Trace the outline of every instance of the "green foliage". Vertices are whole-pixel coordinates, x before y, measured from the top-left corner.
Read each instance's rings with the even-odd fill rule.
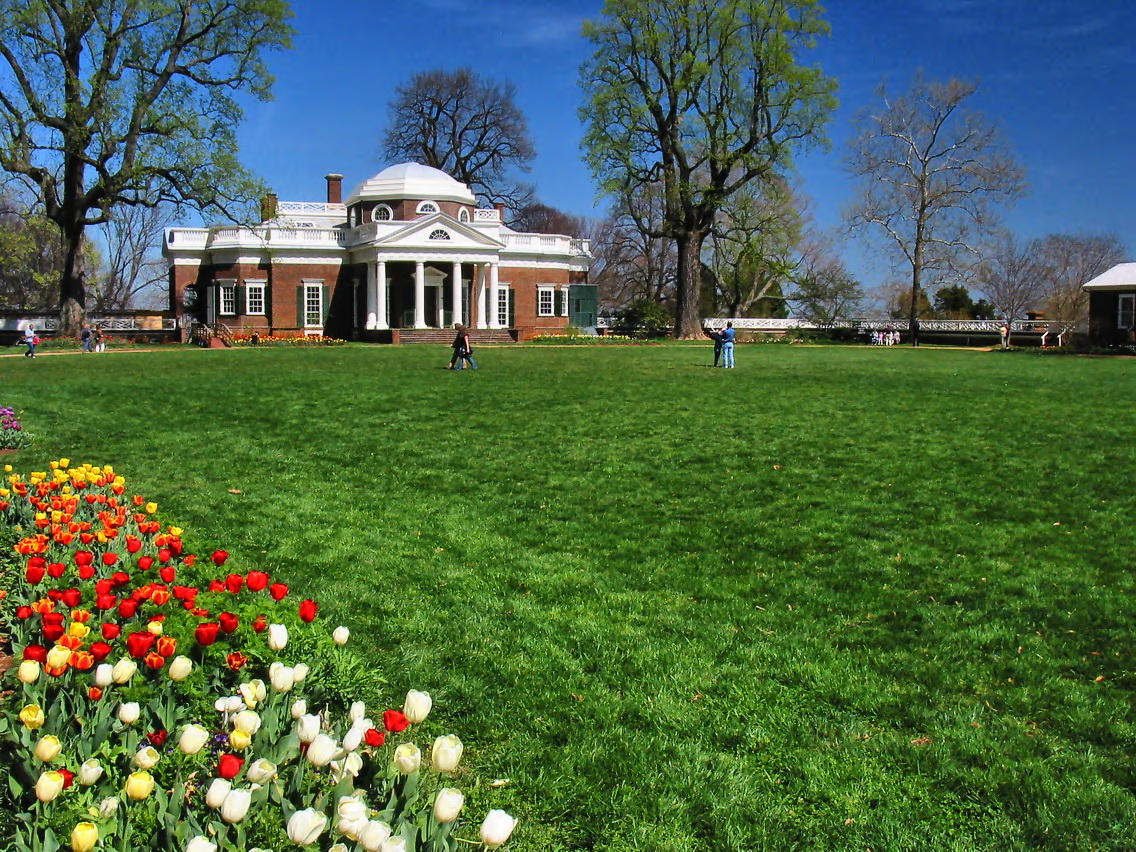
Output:
[[[1132,577],[1136,410],[1115,402],[1130,395],[1131,363],[1125,359],[1000,357],[983,352],[864,347],[738,346],[737,370],[711,370],[712,345],[483,348],[480,370],[455,383],[445,346],[203,351],[170,348],[120,359],[112,374],[95,357],[50,358],[6,377],[5,394],[40,438],[33,459],[42,462],[66,451],[135,471],[130,482],[200,541],[223,541],[244,567],[278,572],[298,595],[320,598],[322,618],[352,627],[352,644],[389,683],[411,683],[436,695],[427,736],[476,730],[469,766],[469,809],[504,808],[523,819],[510,846],[517,852],[803,849],[1125,849],[1135,835]],[[92,405],[93,386],[115,405]],[[176,457],[176,475],[152,461]]]
[[[656,337],[666,334],[672,322],[672,318],[664,306],[648,299],[640,299],[623,309],[614,312],[612,319],[612,327],[616,334],[629,336]]]

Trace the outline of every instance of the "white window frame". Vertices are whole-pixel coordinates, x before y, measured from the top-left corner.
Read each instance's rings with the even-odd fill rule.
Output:
[[[1131,328],[1136,317],[1136,294],[1125,293],[1119,295],[1118,304],[1117,324],[1118,328],[1125,329]]]
[[[443,228],[436,228],[429,234],[428,239],[436,241],[441,240],[447,241],[451,239],[450,233]]]
[[[509,309],[513,302],[513,293],[511,287],[505,284],[499,283],[498,288],[497,311],[497,323],[500,328],[509,328]]]
[[[538,285],[537,292],[537,315],[540,317],[551,317],[555,316],[555,287],[551,285]]]
[[[393,210],[389,205],[383,204],[378,204],[372,210],[371,217],[373,222],[393,221]]]
[[[304,293],[304,329],[322,329],[324,308],[323,301],[323,295],[324,281],[306,280],[302,281]],[[314,303],[315,310],[310,309]],[[313,314],[316,319],[312,322]]]
[[[236,280],[218,280],[218,316],[237,316],[236,293]]]
[[[459,211],[459,222],[467,223],[470,222],[470,215],[469,210],[463,207]]]
[[[417,206],[416,213],[421,214],[433,214],[441,212],[440,208],[437,203],[431,200],[421,200]]]
[[[245,315],[254,316],[262,316],[266,315],[266,280],[251,280],[245,279]],[[254,309],[254,293],[259,299],[260,305],[259,310]]]

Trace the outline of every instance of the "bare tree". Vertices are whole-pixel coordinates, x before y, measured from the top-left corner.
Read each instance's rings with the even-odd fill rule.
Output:
[[[859,182],[857,195],[846,214],[850,227],[879,229],[897,270],[906,269],[910,275],[909,320],[914,324],[925,293],[945,284],[964,280],[974,267],[980,241],[996,227],[996,205],[1012,201],[1025,192],[1024,174],[1008,150],[997,127],[979,113],[967,110],[966,101],[977,91],[977,82],[952,79],[945,83],[927,82],[919,74],[906,94],[891,100],[882,84],[879,91],[883,107],[859,114],[846,167]]]
[[[1014,321],[1025,317],[1028,312],[1039,307],[1044,298],[1044,290],[1039,274],[1040,268],[1036,242],[1024,243],[1007,231],[1000,231],[984,254],[984,258],[977,268],[977,282],[1011,330]],[[1006,343],[1010,343],[1009,334]]]
[[[397,88],[395,98],[388,106],[388,125],[382,140],[383,156],[392,161],[412,160],[441,170],[467,185],[480,198],[489,203],[505,203],[510,210],[519,210],[533,202],[533,188],[510,175],[512,171],[528,172],[535,152],[524,115],[515,102],[516,86],[508,81],[501,83],[482,77],[468,67],[453,71],[435,70],[416,73],[408,83]]]
[[[174,211],[167,206],[149,207],[125,207],[112,215],[102,229],[106,250],[105,261],[91,278],[88,292],[96,311],[122,310],[137,306],[139,299],[157,296],[164,301],[169,297],[158,289],[166,283],[167,267],[160,255],[163,231],[173,221]]]
[[[1117,264],[1128,259],[1127,250],[1116,234],[1086,235],[1051,234],[1035,242],[1037,270],[1044,293],[1046,316],[1058,326],[1058,332],[1063,333],[1083,323],[1088,318],[1088,295],[1081,289],[1083,284]]]
[[[799,248],[799,260],[791,278],[792,286],[788,294],[789,302],[795,314],[814,323],[827,323],[854,315],[862,310],[866,295],[859,281],[850,273],[836,251],[836,241],[832,234],[813,231],[806,234]]]
[[[569,214],[554,207],[538,202],[534,202],[518,210],[510,224],[512,228],[523,232],[584,237],[589,229],[589,223],[586,217]]]

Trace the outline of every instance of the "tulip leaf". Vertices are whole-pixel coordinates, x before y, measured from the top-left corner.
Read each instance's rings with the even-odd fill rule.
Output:
[[[13,774],[8,774],[8,786],[14,798],[19,799],[23,791],[21,786]]]
[[[60,848],[60,844],[55,835],[52,829],[49,826],[45,831],[41,852],[57,852]]]

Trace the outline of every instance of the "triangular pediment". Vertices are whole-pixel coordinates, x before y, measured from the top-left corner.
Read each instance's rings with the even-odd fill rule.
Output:
[[[463,223],[444,213],[439,213],[407,223],[404,227],[375,240],[374,246],[385,248],[425,248],[443,250],[448,248],[457,249],[501,249],[503,244],[467,223]],[[445,238],[439,235],[445,233]]]

